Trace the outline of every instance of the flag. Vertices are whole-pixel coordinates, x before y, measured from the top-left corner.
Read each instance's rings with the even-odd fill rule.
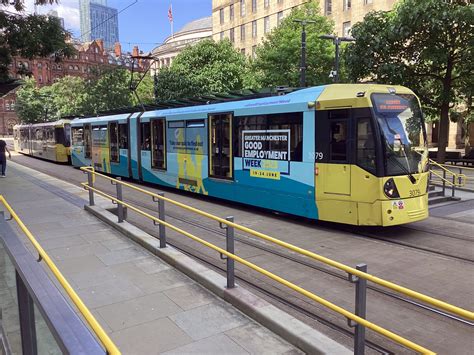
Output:
[[[172,22],[173,22],[172,7],[172,5],[170,4],[168,12],[168,16],[170,24]]]

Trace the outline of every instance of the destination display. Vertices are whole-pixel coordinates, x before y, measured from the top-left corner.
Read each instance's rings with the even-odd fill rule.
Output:
[[[244,130],[242,133],[242,148],[243,170],[251,170],[251,176],[256,177],[279,179],[281,174],[289,174],[290,162],[290,130]],[[259,173],[259,171],[264,172],[266,173]]]

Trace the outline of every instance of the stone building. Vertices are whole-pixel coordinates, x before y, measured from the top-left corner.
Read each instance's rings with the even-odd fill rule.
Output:
[[[183,49],[204,39],[211,38],[212,36],[212,17],[207,17],[198,19],[188,23],[181,29],[164,40],[163,44],[153,49],[151,54],[156,59],[152,66],[151,73],[152,75],[161,68],[170,66],[173,60]]]
[[[57,80],[63,77],[68,76],[87,78],[93,76],[96,68],[107,66],[112,67],[119,66],[131,69],[133,57],[137,57],[142,53],[136,45],[130,54],[122,52],[120,43],[116,42],[112,51],[106,51],[103,40],[99,39],[90,42],[73,44],[77,51],[75,55],[69,58],[64,58],[59,61],[55,60],[54,56],[43,58],[28,59],[19,57],[14,57],[12,62],[9,67],[10,76],[15,79],[24,79],[27,77],[33,77],[39,87],[44,86],[51,85]],[[0,99],[0,135],[10,133],[9,127],[19,122],[18,118],[14,110],[16,99],[15,91],[12,91],[4,97]],[[139,72],[143,72],[147,70],[150,64],[149,59],[135,59],[134,70]]]
[[[294,7],[300,6],[311,1],[317,2],[323,14],[333,20],[335,24],[335,31],[337,35],[348,35],[353,24],[362,20],[366,13],[375,10],[390,10],[398,0],[273,0],[212,0],[212,38],[217,41],[228,37],[235,47],[245,54],[255,56],[256,45],[260,44],[265,34],[269,32],[281,22],[283,18],[289,14]]]

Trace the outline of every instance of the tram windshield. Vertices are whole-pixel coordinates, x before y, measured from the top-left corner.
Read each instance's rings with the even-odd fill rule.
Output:
[[[418,173],[424,171],[428,152],[426,144],[426,138],[423,119],[418,101],[414,95],[408,94],[372,94],[372,100],[377,121],[379,125],[382,137],[382,143],[385,154],[385,168],[387,176]]]

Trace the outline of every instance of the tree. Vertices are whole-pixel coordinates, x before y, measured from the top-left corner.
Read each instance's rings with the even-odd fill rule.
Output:
[[[34,79],[26,79],[25,83],[17,92],[17,99],[15,108],[18,115],[22,122],[23,123],[36,123],[48,121],[48,111],[51,111],[52,106],[51,98],[48,96],[37,87]]]
[[[49,117],[51,120],[60,118],[65,116],[80,115],[85,113],[87,107],[89,106],[88,101],[92,99],[87,89],[87,85],[84,79],[77,77],[68,76],[58,79],[54,84],[49,87],[43,87],[41,91],[49,90],[51,96],[51,100],[55,111],[50,113]]]
[[[290,15],[283,20],[281,24],[266,35],[262,44],[258,46],[256,52],[257,56],[252,66],[256,72],[258,84],[263,87],[283,85],[299,87],[300,83],[301,41],[302,25],[293,20],[310,20],[316,22],[306,24],[306,52],[307,60],[306,81],[308,85],[317,85],[327,83],[331,80],[328,76],[333,66],[334,58],[334,47],[329,41],[318,38],[323,34],[333,33],[333,25],[327,18],[321,15],[318,5],[314,2],[309,2],[303,6],[293,9]]]
[[[444,162],[448,136],[450,110],[459,104],[459,99],[465,96],[467,90],[472,93],[474,62],[474,41],[472,27],[474,20],[474,6],[463,0],[403,0],[391,12],[373,12],[366,15],[363,22],[353,25],[352,34],[356,39],[356,43],[348,45],[345,58],[350,77],[354,80],[366,79],[384,83],[405,85],[414,90],[427,110],[435,112],[440,118],[437,162]]]
[[[208,90],[202,90],[194,79],[189,76],[172,69],[173,68],[163,68],[156,74],[156,85],[155,89],[156,97],[159,101],[164,101],[196,96],[202,95],[208,93]]]
[[[158,99],[163,100],[217,93],[227,92],[244,88],[244,78],[249,70],[245,56],[234,49],[228,40],[216,42],[212,40],[204,40],[183,50],[174,60],[170,68],[161,70],[157,75],[157,89]]]
[[[0,83],[9,80],[8,71],[8,66],[12,61],[12,57],[18,55],[25,58],[31,59],[35,57],[45,57],[54,54],[58,61],[63,57],[72,55],[75,50],[71,44],[66,43],[66,39],[71,35],[62,28],[57,18],[38,15],[30,15],[24,16],[0,10]],[[13,5],[16,10],[21,11],[24,7],[24,1],[20,0],[0,0],[0,6]],[[34,3],[41,5],[56,2],[52,0],[38,0]],[[23,74],[30,74],[26,72]]]
[[[138,85],[136,89],[136,94],[132,95],[132,105],[147,104],[151,104],[155,102],[154,83],[154,78],[147,73],[143,74],[144,73],[135,73],[134,76],[137,81],[143,78]],[[137,97],[138,94],[138,99]]]
[[[97,114],[101,111],[106,111],[118,108],[125,107],[132,105],[132,97],[130,87],[130,71],[122,68],[112,68],[100,69],[95,74],[97,78],[89,80],[86,86],[86,90],[88,94],[86,103],[83,111],[93,114]]]

